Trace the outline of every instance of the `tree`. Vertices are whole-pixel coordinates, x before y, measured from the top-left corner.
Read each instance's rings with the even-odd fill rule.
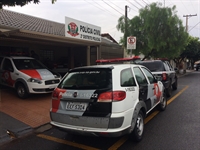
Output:
[[[35,3],[33,4],[37,4],[41,1],[39,0],[0,0],[0,8],[1,10],[3,6],[14,6],[18,5],[19,6],[23,6],[31,2]],[[53,4],[54,2],[55,4],[56,0],[51,0]]]
[[[162,7],[161,3],[153,3],[139,10],[139,16],[135,16],[135,17],[127,21],[127,36],[136,36],[137,40],[136,45],[137,49],[132,52],[137,55],[141,53],[146,56],[145,57],[144,59],[149,57],[154,58],[160,57],[173,58],[179,55],[183,51],[186,44],[187,44],[188,34],[183,26],[181,21],[176,14],[176,8],[174,5],[172,8],[166,7]],[[125,24],[125,20],[124,16],[123,16],[119,18],[118,22],[117,29],[124,33],[125,29],[124,30]],[[124,39],[121,38],[121,42],[126,48],[126,38]]]
[[[189,36],[188,40],[189,42],[187,46],[186,46],[184,51],[183,51],[179,57],[174,58],[174,61],[178,64],[179,64],[183,61],[188,60],[188,62],[191,66],[193,69],[194,62],[198,61],[199,59],[200,61],[200,43],[199,38],[195,37]]]

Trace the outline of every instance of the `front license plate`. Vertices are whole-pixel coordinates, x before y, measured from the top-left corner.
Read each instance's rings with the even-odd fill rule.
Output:
[[[85,111],[87,106],[87,103],[83,103],[71,102],[67,102],[66,107],[67,110],[72,110],[81,111]]]

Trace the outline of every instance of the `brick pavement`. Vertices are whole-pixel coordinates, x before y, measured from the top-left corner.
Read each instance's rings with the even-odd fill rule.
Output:
[[[47,94],[33,95],[26,99],[19,99],[16,95],[14,90],[9,89],[5,88],[6,89],[1,89],[0,107],[0,111],[32,127],[33,128],[35,128],[50,122],[49,109],[50,111],[51,103],[51,94]]]

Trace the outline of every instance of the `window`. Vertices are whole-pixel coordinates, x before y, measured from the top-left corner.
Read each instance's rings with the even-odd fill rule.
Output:
[[[126,69],[122,71],[121,74],[121,85],[122,87],[127,86],[136,86],[136,84],[132,73],[131,69]]]
[[[70,89],[81,89],[85,90],[90,89],[96,89],[111,88],[112,86],[112,74],[110,69],[99,69],[94,68],[90,69],[83,69],[75,70],[71,72],[68,73],[68,74],[59,85],[59,88]]]
[[[3,68],[4,70],[8,70],[12,72],[14,71],[11,61],[9,59],[5,59],[4,61]]]
[[[147,80],[142,72],[139,67],[134,67],[136,68],[133,68],[135,76],[136,76],[136,79],[139,85],[144,84],[148,84]]]
[[[145,68],[142,67],[142,69],[145,73],[147,77],[149,80],[150,84],[153,84],[154,82],[154,78],[152,74]]]

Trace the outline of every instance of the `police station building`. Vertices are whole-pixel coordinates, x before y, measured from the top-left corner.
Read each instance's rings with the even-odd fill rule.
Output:
[[[15,54],[23,54],[30,55],[33,50],[39,57],[42,62],[49,67],[66,71],[66,69],[75,68],[73,67],[88,65],[92,65],[96,64],[96,59],[101,59],[116,58],[123,57],[124,51],[122,47],[107,33],[103,34],[101,32],[101,27],[90,24],[73,19],[74,18],[65,17],[65,24],[55,22],[31,16],[7,10],[1,9],[0,12],[0,55]]]

